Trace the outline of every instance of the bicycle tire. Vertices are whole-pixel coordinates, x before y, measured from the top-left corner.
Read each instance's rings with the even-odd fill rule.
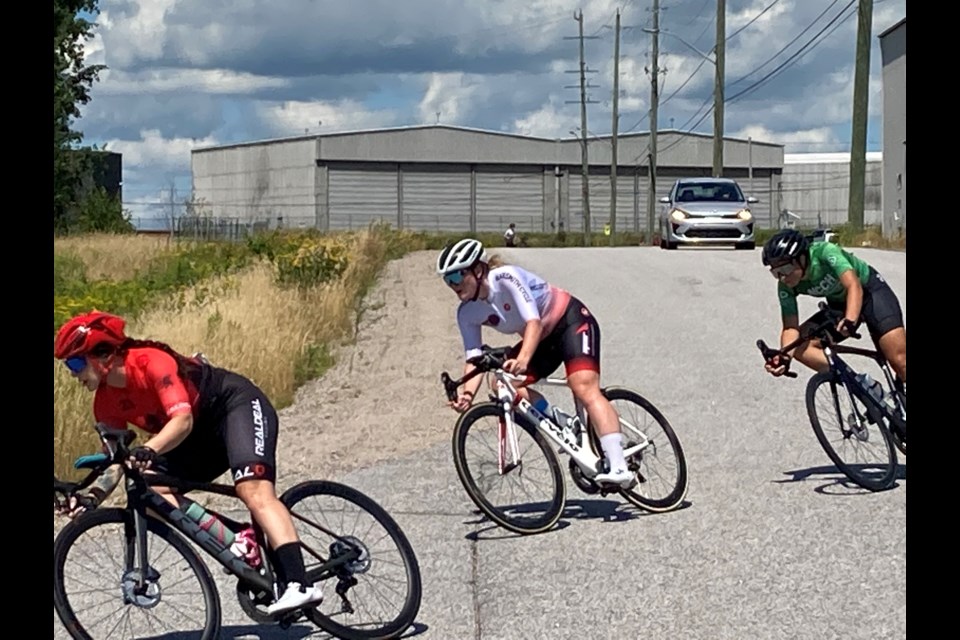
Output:
[[[669,421],[651,402],[635,391],[621,387],[610,387],[602,390],[604,397],[610,401],[623,400],[639,407],[641,411],[651,416],[663,432],[677,460],[677,466],[670,490],[664,496],[653,498],[638,491],[646,487],[649,482],[650,471],[638,478],[638,484],[629,489],[625,489],[618,491],[624,499],[642,509],[655,513],[667,512],[675,509],[683,503],[688,489],[688,469],[684,451],[680,441]],[[594,429],[590,428],[589,432],[591,444],[596,454],[602,457],[603,453],[599,438]],[[644,460],[642,452],[639,460],[633,459],[627,461],[630,469],[635,472],[640,470]]]
[[[391,515],[375,501],[365,494],[344,484],[323,480],[309,480],[290,488],[281,495],[280,499],[293,515],[296,511],[297,504],[312,496],[328,496],[347,501],[369,515],[383,527],[399,553],[403,563],[407,587],[400,610],[392,619],[379,623],[376,627],[364,629],[353,628],[337,621],[321,610],[322,606],[305,610],[307,617],[316,625],[333,636],[347,640],[388,640],[400,637],[415,621],[420,609],[422,598],[422,579],[417,557],[411,544],[401,528]],[[325,590],[325,601],[335,599],[337,595]],[[305,526],[295,517],[295,527]],[[308,578],[313,579],[308,570]]]
[[[78,619],[65,590],[64,571],[70,549],[81,535],[97,527],[113,524],[122,524],[131,549],[135,542],[135,530],[132,513],[120,508],[101,508],[85,513],[65,526],[54,540],[54,608],[64,626],[74,640],[95,640]],[[168,525],[152,517],[146,516],[147,532],[158,536],[183,557],[200,583],[206,608],[205,625],[201,633],[201,640],[214,640],[220,637],[221,621],[221,606],[216,583],[207,566],[183,536]]]
[[[887,456],[887,461],[882,474],[876,478],[859,472],[853,464],[847,463],[837,451],[825,433],[816,409],[816,392],[821,385],[829,384],[834,411],[841,425],[845,425],[845,419],[839,403],[838,388],[846,388],[832,372],[822,372],[812,376],[807,384],[806,395],[806,402],[808,414],[813,430],[821,446],[831,460],[845,476],[858,485],[873,492],[889,489],[894,484],[897,467],[897,457],[894,442],[889,430],[881,419],[874,424],[881,435]],[[866,393],[859,388],[854,388],[849,391],[859,401],[866,406],[862,398]]]
[[[460,416],[455,426],[452,439],[454,464],[461,483],[471,500],[491,521],[508,530],[523,535],[530,535],[544,532],[554,527],[562,515],[566,500],[566,485],[563,471],[551,445],[539,430],[523,421],[517,419],[517,426],[533,438],[534,442],[546,458],[553,485],[553,495],[544,514],[538,518],[523,519],[512,517],[504,510],[497,508],[486,497],[474,478],[466,461],[466,441],[469,431],[480,418],[492,416],[502,419],[503,409],[499,404],[491,401],[476,404]]]

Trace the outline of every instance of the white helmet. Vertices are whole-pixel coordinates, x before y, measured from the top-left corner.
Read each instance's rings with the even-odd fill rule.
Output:
[[[487,256],[481,242],[475,239],[466,238],[461,240],[450,246],[445,247],[440,254],[437,261],[437,274],[442,275],[466,269],[472,266],[478,261],[487,262]]]

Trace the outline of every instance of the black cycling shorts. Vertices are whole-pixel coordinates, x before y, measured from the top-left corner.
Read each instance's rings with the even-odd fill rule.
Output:
[[[248,479],[264,479],[274,482],[276,478],[276,452],[278,428],[278,417],[274,408],[263,392],[249,380],[237,374],[226,372],[215,398],[205,400],[191,432],[185,441],[166,454],[165,472],[178,477],[201,482],[211,482],[229,469],[235,484]]]
[[[870,266],[870,273],[867,283],[863,287],[863,298],[860,317],[857,323],[858,327],[865,323],[874,343],[879,347],[879,339],[891,330],[904,327],[902,309],[895,293],[889,285],[874,268]],[[801,335],[806,335],[806,331],[827,319],[824,311],[818,311],[800,326]],[[830,308],[840,312],[845,312],[845,302],[829,302]],[[834,328],[829,331],[833,339],[837,342],[842,342],[846,337],[841,335]]]
[[[527,374],[539,380],[552,374],[561,364],[565,365],[566,376],[583,369],[600,372],[600,327],[595,317],[581,301],[571,295],[566,311],[552,331],[542,339],[528,364]],[[511,348],[509,357],[515,357],[523,344],[522,340]]]

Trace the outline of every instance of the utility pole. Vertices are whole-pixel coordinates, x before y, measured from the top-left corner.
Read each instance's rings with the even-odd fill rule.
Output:
[[[716,39],[716,64],[714,98],[714,125],[713,158],[713,177],[721,177],[723,172],[723,144],[724,122],[724,78],[725,56],[725,0],[717,0]]]
[[[654,232],[654,220],[656,216],[656,208],[657,198],[656,185],[658,110],[659,97],[658,88],[658,79],[660,71],[658,66],[659,48],[659,25],[660,5],[659,0],[653,0],[652,58],[650,111],[649,155],[648,172],[649,176],[647,230],[645,238],[645,243],[651,243]]]
[[[619,115],[618,106],[619,81],[620,35],[621,26],[620,21],[620,12],[618,7],[616,14],[613,77],[613,96],[611,150],[611,174],[610,219],[610,232],[609,241],[611,246],[615,246],[617,199],[617,175],[618,169],[617,140]]]
[[[588,131],[587,127],[586,106],[588,102],[586,95],[587,86],[585,75],[588,71],[584,61],[583,13],[581,8],[578,13],[574,13],[574,18],[579,24],[579,34],[577,38],[579,42],[579,67],[580,83],[581,127],[582,184],[582,198],[584,221],[585,242],[586,246],[591,246],[589,192],[589,169],[587,143]],[[598,36],[588,36],[587,39],[596,39]]]
[[[850,166],[850,181],[848,215],[849,221],[856,233],[862,231],[864,220],[864,197],[865,183],[867,122],[868,110],[868,88],[870,57],[870,36],[871,32],[873,0],[859,0],[853,103]]]

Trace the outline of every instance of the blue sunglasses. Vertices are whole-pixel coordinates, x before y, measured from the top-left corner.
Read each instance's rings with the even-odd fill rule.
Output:
[[[87,364],[87,360],[85,356],[73,356],[66,359],[65,362],[66,367],[74,374],[78,374],[83,371]]]
[[[451,285],[457,285],[463,282],[464,278],[464,271],[457,271],[449,273],[443,275],[443,279],[446,284]]]

